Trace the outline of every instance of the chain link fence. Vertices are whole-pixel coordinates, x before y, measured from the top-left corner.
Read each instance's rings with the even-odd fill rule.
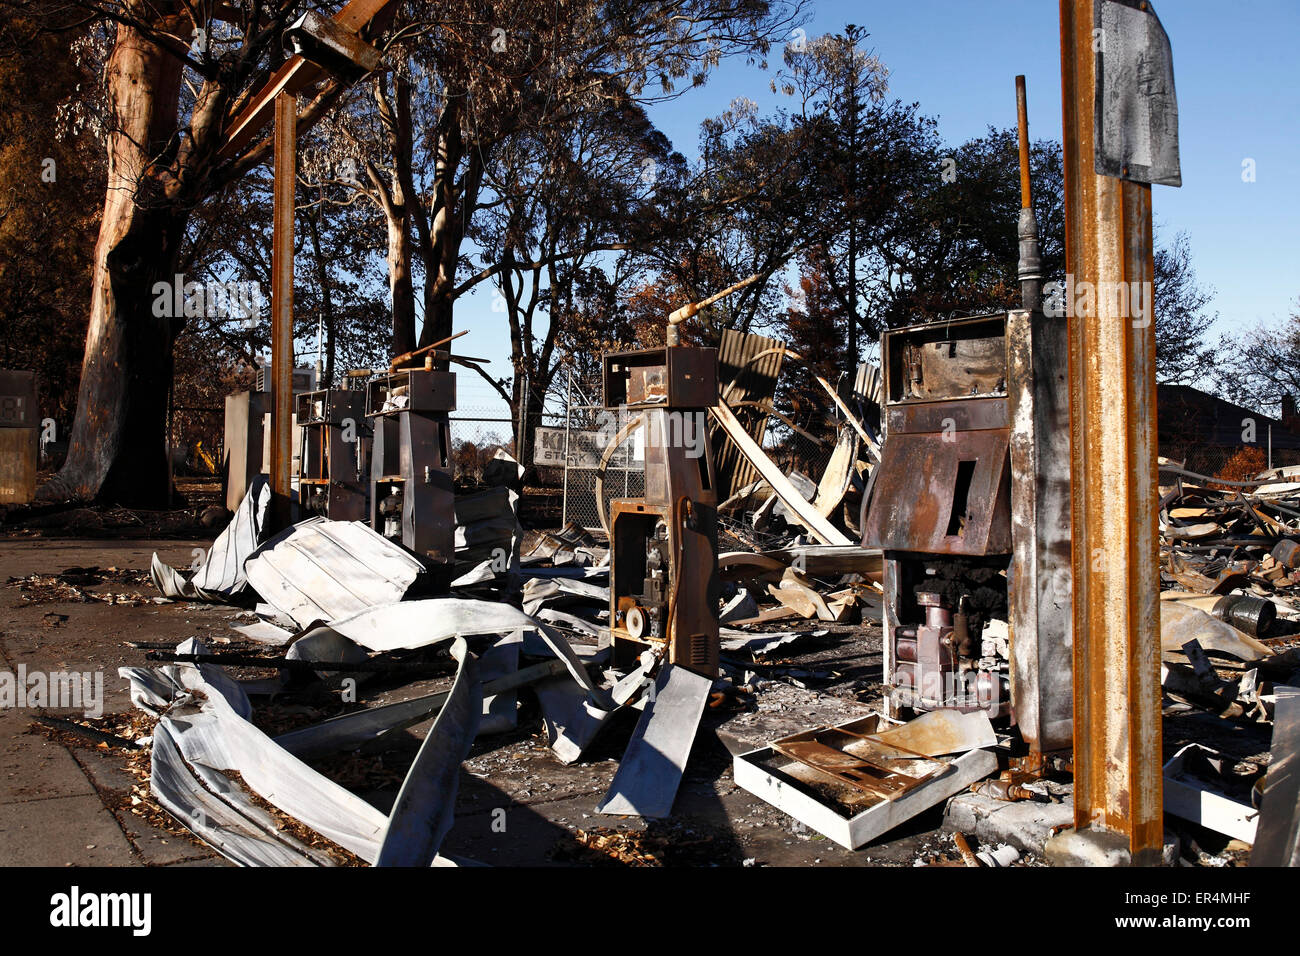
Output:
[[[513,453],[513,425],[508,406],[503,402],[495,404],[483,403],[463,405],[458,402],[456,410],[449,415],[450,433],[453,452],[454,473],[458,482],[473,485],[481,480],[484,466],[499,447]]]
[[[171,451],[173,468],[177,473],[212,477],[220,475],[223,459],[225,407],[210,407],[174,406],[170,413],[168,444]]]
[[[1161,453],[1163,457],[1179,463],[1188,470],[1211,477],[1218,477],[1233,480],[1246,480],[1268,470],[1300,464],[1300,448],[1269,448],[1266,442],[1260,444],[1233,446],[1198,444],[1176,444],[1162,448]]]

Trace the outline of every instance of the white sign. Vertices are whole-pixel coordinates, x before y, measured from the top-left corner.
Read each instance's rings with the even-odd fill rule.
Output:
[[[533,461],[535,465],[547,467],[566,467],[566,438],[568,447],[567,467],[578,469],[598,469],[606,449],[605,444],[610,437],[600,430],[586,430],[555,428],[540,427],[536,430]],[[606,467],[621,469],[642,467],[632,462],[632,446],[630,442],[625,442],[611,457]]]

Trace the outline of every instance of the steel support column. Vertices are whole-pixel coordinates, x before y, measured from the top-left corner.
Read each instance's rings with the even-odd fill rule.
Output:
[[[1094,0],[1061,0],[1066,241],[1071,427],[1075,786],[1076,835],[1113,848],[1110,862],[1158,863],[1162,845],[1162,817],[1156,443],[1155,339],[1152,318],[1152,227],[1150,187],[1094,172],[1095,73]]]
[[[294,198],[296,177],[296,95],[282,91],[275,100],[273,214],[272,270],[272,375],[270,480],[272,492],[272,524],[277,530],[286,526],[290,519],[292,437],[291,426],[293,410],[292,375],[294,360],[292,319],[293,307]]]

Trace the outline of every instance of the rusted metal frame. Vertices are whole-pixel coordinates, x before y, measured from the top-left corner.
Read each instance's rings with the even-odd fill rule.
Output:
[[[294,358],[292,320],[293,315],[294,189],[296,180],[297,108],[295,94],[282,92],[275,99],[272,266],[272,398],[271,409],[272,433],[270,470],[272,494],[272,525],[278,529],[288,525],[290,518],[289,504],[291,492],[290,470],[292,453],[291,415],[293,411],[292,374]]]
[[[1073,513],[1075,826],[1126,836],[1133,864],[1158,863],[1162,841],[1157,498],[1154,331],[1149,314],[1143,324],[1117,313],[1113,296],[1094,296],[1096,314],[1069,318],[1072,494]],[[1151,188],[1094,173],[1095,52],[1093,48],[1094,0],[1061,0],[1067,270],[1076,282],[1152,282]]]
[[[248,144],[271,119],[278,96],[286,92],[294,94],[300,92],[326,75],[322,68],[299,55],[295,55],[284,62],[275,72],[265,85],[227,125],[224,141],[218,153],[220,160],[229,160]],[[386,12],[395,0],[352,0],[332,18],[337,25],[354,34],[376,17]]]
[[[883,740],[874,735],[857,733],[842,727],[832,727],[792,735],[772,743],[773,750],[808,767],[870,794],[892,799],[914,788],[944,769],[943,764],[923,754]],[[905,761],[920,761],[924,766],[909,773],[895,765]],[[863,742],[870,748],[869,753],[855,753],[847,749],[848,743]]]

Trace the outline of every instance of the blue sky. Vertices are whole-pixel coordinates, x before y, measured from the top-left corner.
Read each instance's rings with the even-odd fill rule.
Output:
[[[1221,315],[1213,335],[1282,321],[1300,296],[1300,97],[1295,44],[1300,32],[1299,0],[1260,0],[1247,4],[1212,3],[1207,0],[1155,0],[1155,8],[1171,40],[1180,120],[1182,188],[1152,187],[1157,239],[1169,242],[1178,231],[1188,232],[1198,280],[1216,293],[1211,309]],[[914,0],[904,3],[815,1],[805,30],[810,38],[856,22],[871,34],[866,43],[890,70],[890,96],[919,104],[922,112],[938,119],[940,136],[954,144],[983,133],[989,125],[1010,126],[1015,122],[1014,75],[1026,74],[1031,136],[1061,138],[1059,5],[1051,0]],[[780,50],[773,50],[767,74],[740,61],[724,63],[705,86],[652,109],[651,116],[680,152],[694,157],[700,121],[723,111],[735,97],[749,97],[766,113],[784,99],[769,92],[770,73],[780,67]],[[491,289],[483,289],[458,304],[456,328],[472,330],[456,343],[462,353],[493,358],[493,375],[509,374],[508,347],[502,315],[491,311]],[[491,403],[490,388],[464,369],[459,378],[462,408]],[[1242,182],[1242,163],[1254,159],[1255,182]]]

